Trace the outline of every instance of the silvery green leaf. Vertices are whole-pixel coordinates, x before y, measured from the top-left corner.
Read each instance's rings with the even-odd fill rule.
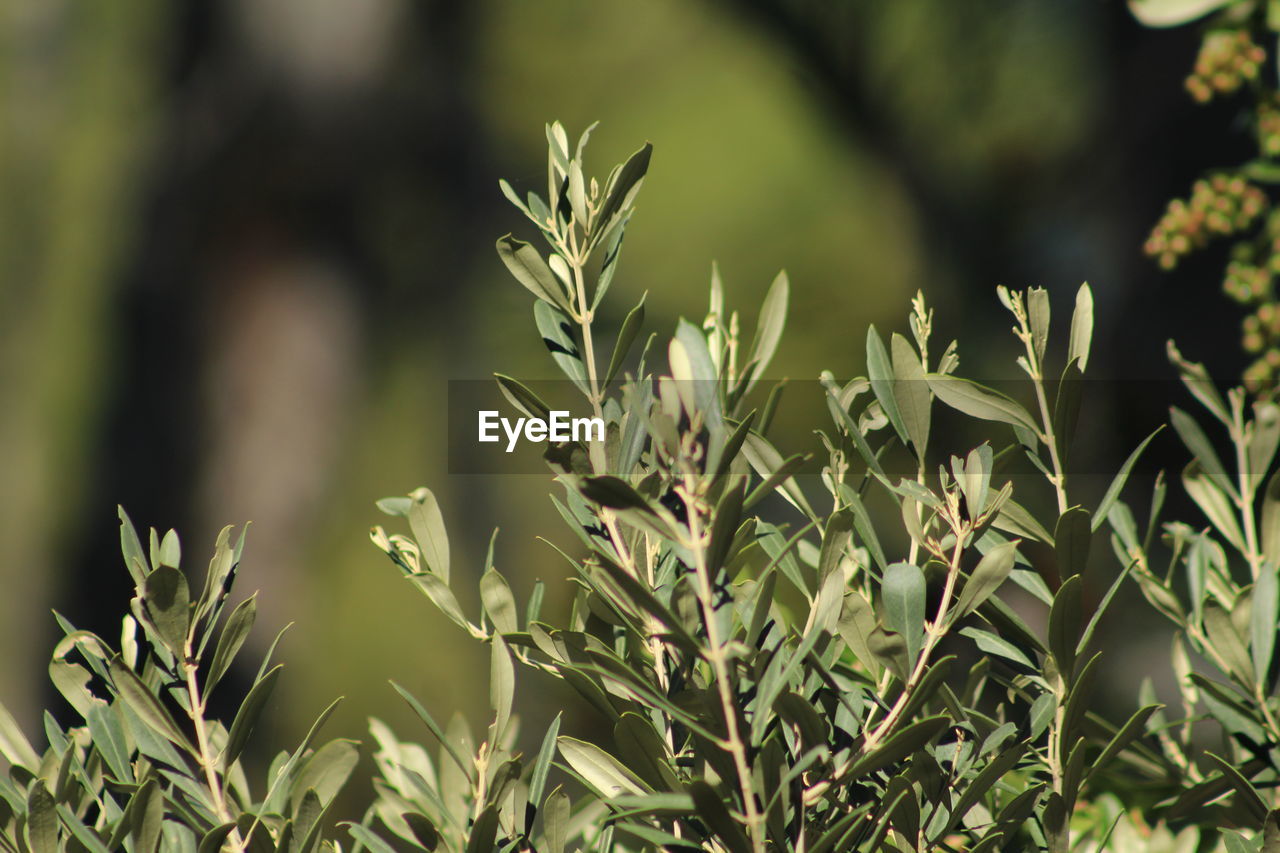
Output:
[[[547,302],[537,302],[534,307],[535,322],[544,344],[556,364],[584,395],[590,395],[587,370],[578,344],[575,339],[573,325],[565,314]]]
[[[891,339],[891,357],[894,376],[893,395],[897,403],[900,416],[918,460],[924,459],[929,437],[932,395],[918,353],[902,335],[895,333]]]
[[[885,627],[901,635],[906,643],[909,665],[914,665],[922,644],[925,612],[926,585],[923,573],[918,566],[907,562],[897,562],[888,566],[884,573],[881,589]]]
[[[971,573],[960,594],[954,609],[954,620],[959,620],[975,610],[994,594],[1009,576],[1014,564],[1018,543],[1014,541],[1001,544],[990,550],[985,554]]]
[[[1048,290],[1040,287],[1032,287],[1027,292],[1027,304],[1028,320],[1032,335],[1032,346],[1038,362],[1042,362],[1047,348],[1050,324],[1050,306]]]
[[[408,514],[410,525],[427,568],[436,575],[447,585],[450,578],[450,559],[449,540],[437,499],[432,491],[424,487],[415,491],[411,496],[412,502]]]
[[[561,285],[540,253],[530,244],[507,235],[498,240],[496,246],[499,255],[513,277],[542,302],[549,304],[567,312],[570,311],[570,304]]]
[[[867,370],[872,389],[883,412],[893,426],[900,440],[905,444],[910,443],[910,437],[902,418],[894,391],[894,379],[893,364],[881,338],[874,325],[868,328],[866,343]]]
[[[747,387],[749,391],[767,369],[775,353],[785,327],[789,300],[789,278],[783,270],[776,276],[767,293],[761,308],[756,331],[748,361],[753,364],[752,375]]]
[[[1091,345],[1094,321],[1094,305],[1091,289],[1088,283],[1083,283],[1077,292],[1074,310],[1071,323],[1068,354],[1068,362],[1076,362],[1082,373],[1086,371]]]
[[[980,419],[997,421],[1025,429],[1034,435],[1039,435],[1039,427],[1029,413],[1019,404],[1004,395],[965,379],[937,374],[931,374],[926,377],[933,392],[942,402],[961,412]]]
[[[639,795],[647,792],[646,786],[614,757],[594,744],[562,735],[558,739],[559,749],[566,762],[589,785],[605,797],[626,793]]]
[[[1129,0],[1129,7],[1134,17],[1146,26],[1155,27],[1173,27],[1193,21],[1227,5],[1232,0]]]

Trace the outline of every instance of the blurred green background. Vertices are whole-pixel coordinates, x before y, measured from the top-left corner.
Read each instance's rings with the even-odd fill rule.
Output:
[[[861,372],[866,324],[901,328],[911,294],[922,287],[939,312],[939,335],[967,340],[967,373],[980,376],[1011,357],[993,286],[1048,286],[1061,318],[1080,281],[1092,281],[1100,315],[1098,367],[1121,379],[1164,378],[1162,339],[1173,335],[1229,378],[1237,371],[1235,319],[1217,294],[1212,259],[1159,277],[1139,248],[1167,198],[1235,150],[1230,107],[1194,108],[1180,90],[1196,46],[1195,32],[1145,32],[1112,0],[700,0],[111,0],[7,0],[0,20],[0,422],[0,698],[33,732],[49,695],[44,676],[57,608],[78,624],[114,637],[131,592],[119,559],[114,505],[123,503],[138,525],[180,529],[187,560],[201,565],[220,526],[253,521],[239,591],[262,589],[257,646],[294,621],[280,654],[290,664],[270,717],[276,733],[296,735],[334,695],[347,696],[328,733],[361,738],[369,714],[420,737],[387,680],[401,681],[442,717],[458,708],[478,726],[486,714],[485,654],[406,586],[367,541],[376,499],[429,484],[441,499],[454,543],[455,586],[468,606],[490,529],[501,527],[497,561],[521,599],[537,576],[562,595],[564,566],[536,534],[566,542],[547,497],[550,477],[449,476],[445,383],[503,372],[534,378],[553,375],[531,321],[529,295],[509,280],[492,250],[497,235],[529,230],[496,190],[500,176],[525,189],[544,185],[544,122],[561,119],[572,136],[599,119],[589,152],[601,175],[647,139],[656,150],[604,320],[615,322],[647,290],[651,329],[669,331],[678,315],[701,317],[713,258],[750,329],[755,303],[780,267],[792,276],[792,320],[773,372],[799,379]],[[1099,471],[1163,419],[1163,391],[1132,383],[1122,421],[1106,391],[1094,405]],[[534,724],[571,700],[529,676],[519,698]],[[782,419],[777,441],[791,452],[818,446],[804,418]]]

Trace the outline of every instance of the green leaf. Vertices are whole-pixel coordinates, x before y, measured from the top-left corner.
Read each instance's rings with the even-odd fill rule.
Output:
[[[641,495],[625,481],[615,476],[606,475],[595,477],[587,477],[582,480],[580,490],[584,497],[604,507],[615,509],[633,509],[651,513],[653,512],[645,498]]]
[[[985,554],[971,573],[960,594],[954,609],[954,620],[958,621],[975,610],[996,592],[1008,577],[1014,565],[1017,554],[1018,541],[1010,541],[992,548]]]
[[[1232,418],[1221,396],[1203,364],[1195,363],[1186,360],[1177,349],[1174,343],[1171,339],[1167,345],[1168,358],[1177,367],[1181,380],[1190,393],[1223,424],[1229,428],[1232,424]]]
[[[884,573],[881,590],[884,610],[883,616],[886,627],[902,636],[906,644],[909,666],[913,666],[923,642],[923,630],[925,611],[926,585],[923,573],[919,567],[911,563],[898,562],[888,566]]]
[[[629,212],[609,226],[602,240],[597,244],[603,251],[603,257],[591,302],[591,311],[596,311],[607,293],[617,271],[626,228],[630,218]]]
[[[1054,534],[1054,545],[1060,578],[1064,579],[1079,574],[1083,574],[1087,565],[1091,541],[1090,512],[1078,506],[1069,509],[1060,515]]]
[[[1261,853],[1280,853],[1280,810],[1272,809],[1268,814],[1265,820]]]
[[[652,154],[652,144],[646,143],[643,147],[633,154],[620,169],[608,188],[608,194],[596,219],[597,227],[607,230],[615,216],[625,215],[630,208],[647,172]],[[595,234],[603,234],[603,230],[598,230]]]
[[[530,244],[516,239],[509,234],[498,239],[496,246],[499,256],[517,281],[542,302],[559,308],[565,311],[571,310],[563,288],[539,252]]]
[[[190,625],[190,605],[189,592],[185,576],[177,569],[167,565],[162,565],[147,576],[144,586],[144,602],[148,616],[160,639],[172,653],[180,658],[184,656],[184,650]]]
[[[165,805],[164,793],[153,778],[141,787],[130,802],[128,811],[133,830],[134,847],[135,853],[155,853],[160,841]]]
[[[130,762],[130,749],[123,725],[114,706],[95,701],[89,708],[85,719],[95,747],[102,756],[112,774],[117,781],[128,783],[133,782],[133,774]]]
[[[793,475],[794,471],[803,463],[805,457],[797,455],[784,460],[773,445],[754,431],[747,436],[742,450],[753,468],[765,481],[750,494],[743,507],[750,508],[762,493],[767,494],[776,488],[785,499],[811,520],[818,518]]]
[[[1081,635],[1077,647],[1077,654],[1082,653],[1090,642],[1097,626],[1108,609],[1111,602],[1125,580],[1136,565],[1136,561],[1131,561],[1116,577],[1095,609],[1089,621]]]
[[[1118,499],[1134,466],[1147,446],[1164,427],[1160,426],[1139,444],[1126,460],[1112,481],[1094,513],[1091,522],[1091,530],[1095,532],[1107,517],[1112,507]]]
[[[969,782],[963,789],[951,812],[951,817],[946,826],[946,832],[950,832],[969,811],[972,807],[980,802],[985,794],[1015,766],[1026,750],[1026,743],[1017,743],[1004,750],[983,767]]]
[[[409,509],[409,520],[414,537],[418,544],[426,567],[447,585],[450,579],[450,555],[449,542],[438,501],[431,490],[424,487],[418,489],[410,496],[413,501]]]
[[[507,581],[497,569],[491,568],[482,577],[480,583],[480,592],[485,611],[496,630],[501,634],[516,633],[519,629],[516,604]]]
[[[1026,293],[1029,325],[1032,335],[1032,345],[1037,361],[1042,361],[1046,351],[1050,325],[1050,305],[1048,291],[1041,287],[1032,287]]]
[[[630,349],[643,326],[645,314],[645,294],[640,301],[627,315],[622,324],[609,364],[603,379],[602,388],[608,385],[617,374],[625,360]]]
[[[1280,445],[1280,406],[1271,402],[1260,402],[1254,404],[1254,419],[1247,432],[1246,458],[1247,462],[1245,475],[1254,488],[1265,479]]]
[[[1147,722],[1154,713],[1165,706],[1159,704],[1153,704],[1145,707],[1134,713],[1109,741],[1099,756],[1092,764],[1089,771],[1090,776],[1103,768],[1141,735],[1145,732]]]
[[[392,686],[410,706],[443,748],[445,752],[468,779],[471,780],[474,772],[471,762],[464,760],[451,741],[433,718],[415,697],[397,683],[391,682]]]
[[[873,670],[879,663],[870,650],[871,635],[876,627],[875,614],[871,605],[859,592],[851,591],[845,595],[838,623],[838,629],[841,637],[854,655],[863,665]]]
[[[686,401],[686,409],[702,413],[704,423],[711,430],[713,444],[723,439],[719,432],[722,426],[722,415],[718,390],[719,375],[702,330],[682,318],[677,325],[677,331],[670,348],[673,356],[672,368],[674,379],[694,381],[678,381],[678,391],[682,396],[689,395],[695,403],[691,407]],[[683,356],[684,366],[678,372],[679,356]]]
[[[58,818],[55,800],[42,781],[36,781],[31,787],[27,797],[27,824],[26,828],[27,844],[31,853],[59,853],[58,832]]]
[[[784,330],[788,308],[789,296],[789,281],[786,272],[782,271],[776,276],[769,289],[762,305],[748,363],[752,364],[752,375],[746,390],[751,389],[763,374],[774,356]]]
[[[40,763],[39,758],[14,718],[4,705],[0,703],[0,754],[11,764],[34,771]]]
[[[564,374],[585,396],[590,394],[587,371],[582,354],[575,339],[573,327],[569,319],[563,312],[544,302],[537,302],[534,307],[535,322],[544,344],[552,356],[553,360]]]
[[[422,573],[409,576],[412,581],[440,610],[443,614],[460,627],[470,631],[470,625],[462,611],[460,605],[450,588],[442,581],[434,575]]]
[[[1030,658],[1020,648],[996,634],[976,627],[969,626],[959,630],[959,635],[971,637],[980,651],[1002,657],[1025,666],[1029,669],[1035,668]]]
[[[179,569],[181,560],[181,547],[177,532],[171,529],[165,535],[159,549],[157,560],[159,565]]]
[[[1094,321],[1094,309],[1092,293],[1088,283],[1083,283],[1077,292],[1070,330],[1068,357],[1068,362],[1077,362],[1081,373],[1086,371],[1091,345]]]
[[[1048,643],[1062,677],[1068,684],[1071,683],[1082,619],[1081,586],[1081,577],[1077,574],[1066,579],[1058,590],[1050,610],[1048,634]]]
[[[500,742],[505,734],[510,717],[514,699],[515,679],[512,659],[505,642],[500,634],[492,637],[491,645],[490,692],[490,705],[495,714],[495,720],[493,728],[493,742]]]
[[[556,715],[546,733],[537,757],[535,761],[529,783],[529,802],[536,803],[541,801],[546,781],[555,752],[556,744],[563,712]]]
[[[571,812],[571,804],[569,796],[558,787],[548,795],[543,808],[543,829],[548,853],[563,853],[569,836],[569,827]]]
[[[928,374],[927,379],[933,392],[942,402],[963,413],[979,419],[1001,422],[1028,430],[1034,435],[1039,436],[1039,427],[1027,411],[1019,404],[1004,395],[966,379],[938,374]]]
[[[336,739],[321,746],[301,763],[291,786],[290,812],[297,813],[309,792],[313,792],[325,808],[330,804],[345,785],[359,760],[359,753],[355,741]]]
[[[206,681],[205,694],[210,693],[229,668],[243,645],[254,623],[256,616],[256,594],[241,602],[234,608],[220,634]]]
[[[618,756],[634,773],[658,791],[679,789],[680,781],[668,764],[667,747],[656,730],[652,721],[635,712],[629,711],[622,714],[615,723],[613,733]]]
[[[1246,551],[1246,545],[1236,517],[1233,501],[1228,492],[1224,493],[1214,479],[1204,473],[1199,461],[1192,461],[1183,469],[1182,480],[1185,489],[1216,529],[1230,544],[1243,553]]]
[[[214,827],[203,836],[198,849],[198,853],[219,853],[222,849],[227,838],[236,827],[236,823],[228,822]]]
[[[397,850],[368,828],[359,824],[349,823],[344,825],[352,836],[358,843],[368,847],[371,853],[397,853]]]
[[[818,579],[820,584],[829,574],[837,569],[852,541],[854,521],[852,513],[845,509],[832,514],[828,520],[823,534],[818,563]]]
[[[1260,534],[1262,553],[1266,555],[1273,564],[1280,560],[1280,471],[1277,471],[1268,481],[1264,492],[1260,518]]]
[[[1008,533],[1052,545],[1053,537],[1030,512],[1013,500],[1009,499],[1005,501],[993,522],[993,526]]]
[[[221,761],[221,765],[225,770],[230,768],[243,750],[264,709],[281,671],[283,665],[276,665],[255,683],[235,716]]]
[[[911,665],[907,655],[907,645],[900,634],[887,630],[878,623],[867,638],[868,649],[878,662],[902,682],[906,683]]]
[[[714,475],[717,480],[729,473],[748,436],[756,418],[756,410],[752,410],[734,429],[724,444],[718,448],[718,458],[709,458],[708,463],[708,468],[714,471]]]
[[[625,793],[642,795],[648,791],[641,781],[615,758],[594,744],[561,735],[557,741],[561,753],[568,765],[602,796],[610,797]]]
[[[901,418],[914,449],[917,459],[924,459],[929,437],[932,396],[919,355],[911,345],[902,335],[895,333],[891,339],[892,364],[894,376],[893,394],[898,404]]]
[[[721,795],[704,780],[695,780],[689,784],[688,790],[693,799],[698,817],[702,819],[726,848],[734,853],[750,853],[752,847],[741,827],[731,816]]]
[[[490,853],[498,848],[495,843],[499,824],[499,812],[496,804],[490,804],[480,814],[472,825],[465,853]]]
[[[1063,467],[1069,470],[1069,463],[1073,439],[1076,433],[1084,384],[1081,370],[1076,361],[1070,361],[1063,372],[1058,385],[1054,402],[1053,425],[1058,452]]]
[[[1277,633],[1280,628],[1280,601],[1277,580],[1277,567],[1270,564],[1261,567],[1259,575],[1254,585],[1251,608],[1251,654],[1255,679],[1262,687],[1264,695],[1271,693],[1268,688],[1269,674]]]
[[[947,728],[950,722],[946,715],[936,715],[919,721],[900,730],[878,748],[858,759],[849,770],[846,778],[853,779],[880,770],[917,752],[941,732]]]
[[[1264,801],[1247,779],[1243,776],[1233,763],[1209,751],[1205,751],[1205,755],[1216,765],[1226,779],[1240,796],[1240,802],[1246,808],[1256,821],[1262,822],[1268,818],[1269,810]]]
[[[894,376],[892,363],[883,342],[874,326],[870,326],[867,333],[866,346],[868,375],[872,389],[884,412],[903,444],[909,444],[910,438],[902,418],[894,392]]]
[[[440,835],[433,822],[424,815],[412,812],[408,812],[401,815],[419,844],[427,850],[434,850],[439,846]]]
[[[987,506],[991,476],[993,469],[993,455],[989,444],[985,443],[970,451],[963,463],[956,457],[952,457],[952,471],[964,497],[970,517],[975,519],[984,512]]]
[[[1129,0],[1129,7],[1133,15],[1143,24],[1150,27],[1171,27],[1184,24],[1206,15],[1227,5],[1231,0]]]
[[[113,659],[110,664],[110,674],[113,685],[121,698],[149,728],[176,744],[189,749],[187,740],[171,716],[148,687],[140,680],[136,674],[118,659]]]
[[[1170,407],[1170,421],[1175,430],[1202,469],[1224,493],[1236,497],[1238,493],[1216,451],[1198,423],[1189,415],[1176,407]]]
[[[496,372],[494,376],[504,397],[518,410],[528,417],[548,419],[550,415],[550,409],[534,392],[525,385],[512,377]]]
[[[1215,602],[1211,601],[1204,605],[1203,616],[1204,628],[1211,646],[1225,663],[1228,669],[1227,674],[1247,684],[1253,673],[1253,666],[1244,641],[1228,613]]]
[[[149,565],[134,527],[123,507],[118,507],[118,514],[120,521],[120,528],[121,548],[125,563],[136,586],[142,588],[145,577],[149,570]]]

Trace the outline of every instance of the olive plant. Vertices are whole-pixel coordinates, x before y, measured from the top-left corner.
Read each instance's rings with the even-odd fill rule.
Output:
[[[194,584],[181,567],[181,546],[174,530],[160,536],[152,528],[146,550],[124,510],[120,512],[123,562],[136,586],[117,645],[57,617],[64,634],[54,650],[48,674],[80,724],[66,728],[48,711],[43,718],[46,749],[38,753],[0,705],[0,754],[11,764],[7,777],[0,778],[0,850],[39,853],[70,851],[149,853],[153,851],[303,851],[317,848],[328,808],[357,763],[356,745],[345,738],[318,744],[316,734],[337,703],[325,708],[300,745],[277,754],[264,778],[251,781],[242,758],[282,670],[272,663],[275,642],[262,660],[248,690],[231,703],[238,709],[228,722],[209,714],[209,701],[237,659],[256,617],[256,597],[230,602],[244,542],[243,533],[233,544],[229,527],[221,532],[202,584]]]
[[[1086,611],[1080,591],[1093,537],[1115,506],[1141,448],[1135,451],[1096,507],[1079,503],[1067,468],[1092,337],[1093,301],[1088,285],[1078,291],[1061,365],[1051,366],[1049,296],[1043,289],[997,292],[1013,319],[1017,358],[1035,396],[1032,407],[957,375],[959,346],[931,347],[933,316],[921,295],[914,300],[906,334],[867,333],[867,375],[844,382],[825,372],[821,384],[833,422],[822,433],[821,496],[801,473],[807,458],[781,452],[767,437],[781,385],[766,393],[764,376],[782,337],[790,288],[784,273],[769,288],[750,340],[713,274],[709,311],[699,325],[682,320],[665,346],[641,338],[643,299],[625,318],[608,361],[596,353],[597,310],[609,288],[651,151],[646,145],[601,183],[585,177],[585,135],[573,149],[563,128],[550,126],[547,197],[501,189],[533,225],[544,247],[503,236],[496,247],[509,272],[533,295],[535,322],[553,360],[607,425],[605,442],[554,445],[545,455],[563,494],[553,500],[576,540],[562,552],[576,579],[569,618],[557,621],[543,613],[541,585],[522,607],[489,556],[480,584],[481,612],[467,615],[450,589],[449,543],[436,497],[426,488],[379,505],[407,522],[409,535],[373,529],[374,543],[459,627],[491,647],[493,722],[479,738],[459,724],[444,730],[410,697],[440,747],[437,761],[378,726],[379,801],[352,834],[376,850],[390,850],[384,836],[440,850],[883,850],[1070,850],[1105,836],[1108,826],[1071,827],[1081,793],[1111,789],[1114,769],[1157,777],[1166,769],[1147,729],[1159,705],[1150,703],[1116,726],[1089,710],[1100,666],[1091,638],[1124,576],[1120,572],[1099,607]],[[529,762],[513,750],[515,673],[526,666],[562,680],[611,725],[605,732],[567,732],[557,717]],[[935,402],[983,423],[989,440],[959,456],[934,451],[931,426]],[[1049,630],[1039,634],[997,593],[1012,580],[1041,611]],[[499,374],[509,404],[532,418],[550,409],[528,385]],[[1040,473],[1016,496],[1006,463],[1024,454]],[[895,477],[887,460],[905,455],[915,476]]]
[[[702,322],[680,321],[669,338],[646,332],[643,296],[614,330],[600,320],[652,152],[647,144],[600,182],[584,172],[585,133],[573,148],[562,126],[550,125],[547,196],[501,189],[531,223],[537,245],[508,235],[496,242],[501,262],[533,298],[534,325],[552,360],[604,428],[603,440],[554,441],[544,455],[567,532],[554,546],[571,570],[567,614],[548,604],[542,582],[519,604],[490,547],[480,575],[478,611],[456,597],[444,511],[429,488],[378,502],[398,529],[372,528],[372,541],[460,632],[489,647],[490,719],[477,732],[458,714],[442,727],[410,692],[396,688],[424,724],[425,746],[372,720],[373,801],[358,821],[328,813],[359,757],[353,740],[316,740],[332,704],[298,746],[279,752],[259,780],[243,757],[280,671],[270,650],[226,721],[209,710],[254,621],[255,597],[230,603],[243,543],[224,531],[202,580],[183,571],[177,534],[151,532],[146,550],[121,511],[122,553],[136,590],[117,645],[66,623],[49,672],[71,715],[45,714],[42,753],[0,707],[0,753],[11,767],[0,783],[0,851],[454,851],[458,853],[671,850],[808,853],[832,851],[1280,851],[1280,703],[1276,699],[1280,548],[1280,407],[1238,389],[1221,396],[1203,369],[1170,347],[1172,363],[1226,444],[1177,407],[1170,423],[1193,457],[1180,479],[1204,518],[1163,522],[1167,481],[1156,477],[1142,524],[1127,500],[1135,465],[1155,434],[1135,448],[1098,498],[1071,465],[1094,328],[1092,290],[1079,287],[1067,322],[1054,324],[1047,290],[996,291],[1013,324],[1007,353],[1026,378],[1004,393],[964,377],[958,342],[937,343],[933,312],[918,294],[901,331],[866,333],[866,374],[845,380],[828,371],[811,387],[828,409],[811,454],[787,452],[770,430],[783,388],[765,377],[783,338],[791,285],[779,274],[765,296],[749,338],[716,272]],[[1145,680],[1128,712],[1113,721],[1095,710],[1104,659],[1097,630],[1129,584],[1176,627],[1171,657],[1181,708],[1165,708]],[[565,714],[527,742],[518,730],[517,676],[533,671],[560,681],[606,724],[583,729]],[[495,377],[509,405],[529,418],[546,418],[551,406],[518,377]],[[975,446],[951,447],[960,435],[979,436]]]

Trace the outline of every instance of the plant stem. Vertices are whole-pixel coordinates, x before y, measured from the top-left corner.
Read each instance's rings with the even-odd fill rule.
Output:
[[[954,592],[956,581],[958,577],[966,532],[962,526],[954,526],[956,540],[948,569],[947,578],[934,620],[926,625],[924,641],[914,667],[901,693],[885,719],[867,736],[863,746],[864,754],[870,751],[892,732],[925,672],[933,649],[947,631],[946,618]]]
[[[192,640],[189,636],[185,645],[183,667],[185,673],[189,705],[189,715],[195,730],[200,763],[212,798],[217,818],[225,824],[235,821],[226,803],[225,793],[217,769],[217,760],[210,746],[204,718],[206,707],[199,685],[197,675],[198,664],[194,661]],[[245,843],[241,838],[238,830],[233,830],[227,840],[233,851],[245,851]]]
[[[1245,555],[1254,581],[1258,579],[1264,560],[1259,544],[1254,505],[1256,485],[1250,476],[1243,418],[1243,401],[1237,398],[1232,401],[1232,415],[1231,438],[1236,451],[1238,496],[1237,503],[1242,523],[1246,549]]]
[[[748,764],[745,745],[738,727],[737,708],[725,655],[725,644],[720,632],[715,610],[714,589],[707,564],[693,475],[686,475],[684,486],[679,490],[687,508],[690,540],[689,546],[694,558],[696,575],[699,585],[697,593],[707,633],[708,645],[707,657],[712,666],[727,731],[727,739],[724,744],[733,758],[744,806],[749,837],[755,853],[764,853],[766,846],[763,824],[751,785],[751,772]]]
[[[1070,507],[1066,489],[1066,476],[1057,447],[1056,436],[1044,386],[1043,367],[1035,351],[1029,330],[1023,338],[1028,358],[1028,364],[1032,367],[1031,376],[1035,390],[1042,422],[1041,438],[1048,447],[1054,472],[1053,476],[1049,478],[1055,489],[1059,516]]]
[[[570,245],[561,247],[569,258],[576,292],[578,317],[583,343],[583,355],[588,377],[591,403],[596,417],[603,418],[602,393],[599,385],[592,330],[593,314],[588,306],[583,268],[585,260],[577,253],[576,238],[571,230]],[[669,676],[666,665],[664,645],[660,637],[662,627],[654,615],[645,612],[645,642],[654,661],[654,666],[660,689],[665,694],[669,688]],[[633,554],[627,546],[612,510],[602,507],[598,513],[623,569],[638,581],[642,580]],[[598,475],[608,474],[604,442],[589,442],[589,453],[593,471]],[[669,718],[665,723],[667,745],[674,752],[674,742]],[[650,570],[643,580],[647,580],[650,590],[654,591],[654,579]]]

